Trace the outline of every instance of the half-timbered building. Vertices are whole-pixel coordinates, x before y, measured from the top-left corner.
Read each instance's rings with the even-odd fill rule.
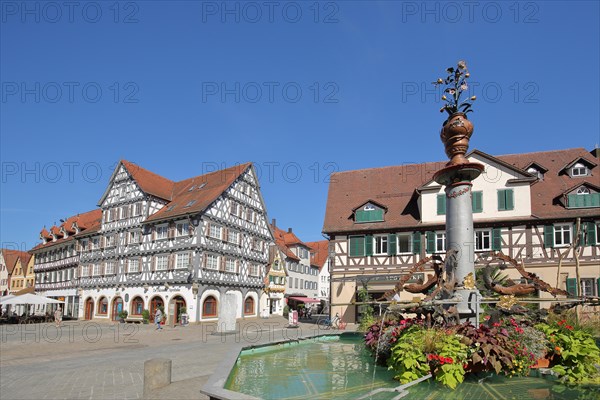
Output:
[[[268,225],[265,208],[254,167],[249,163],[175,182],[123,160],[117,166],[99,203],[103,218],[98,229],[90,229],[77,236],[80,247],[80,285],[82,292],[81,313],[87,319],[116,319],[120,311],[128,311],[128,318],[141,319],[143,310],[149,310],[152,316],[158,307],[164,308],[168,323],[178,323],[182,313],[187,313],[191,322],[214,320],[218,318],[220,300],[226,294],[233,293],[237,299],[236,314],[238,318],[257,316],[263,292],[265,268],[268,262],[268,249],[273,240]]]
[[[319,268],[311,263],[311,248],[297,237],[290,228],[286,231],[282,230],[276,226],[276,221],[272,219],[271,226],[279,256],[284,262],[288,278],[286,283],[285,296],[287,304],[294,308],[301,303],[308,304],[319,303],[318,294],[318,280]]]
[[[591,152],[581,148],[554,151],[508,155],[495,157],[475,149],[468,155],[469,161],[484,164],[485,172],[472,183],[472,202],[475,233],[471,243],[457,244],[467,247],[480,267],[490,252],[499,251],[514,259],[523,261],[526,269],[537,274],[545,281],[575,294],[597,296],[600,291],[600,192],[599,178],[600,172],[598,149]],[[332,270],[333,312],[340,312],[346,320],[355,320],[357,307],[352,304],[359,289],[366,288],[375,299],[391,288],[414,264],[433,254],[446,252],[445,215],[446,196],[443,188],[432,179],[434,173],[445,166],[445,162],[395,166],[343,172],[333,174],[330,185],[323,231],[328,235],[335,253]],[[519,272],[509,269],[505,273],[513,279],[520,279]],[[413,294],[403,293],[402,299],[411,299]],[[549,294],[541,293],[543,298],[550,298]],[[576,264],[579,271],[579,282],[577,277]]]
[[[59,300],[64,302],[63,314],[68,317],[78,318],[80,302],[79,277],[79,260],[80,250],[76,235],[81,235],[88,230],[96,230],[100,227],[101,210],[97,209],[64,219],[59,226],[53,226],[48,230],[44,227],[39,234],[42,242],[29,251],[35,256],[34,268],[36,285],[36,292],[41,295]],[[53,309],[57,305],[49,305],[48,309]]]

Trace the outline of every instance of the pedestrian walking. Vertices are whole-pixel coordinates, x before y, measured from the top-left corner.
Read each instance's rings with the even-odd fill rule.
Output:
[[[58,307],[54,313],[54,316],[56,327],[60,327],[61,326],[62,318],[62,310],[60,306],[58,306]]]
[[[162,330],[161,323],[163,316],[162,312],[159,307],[158,309],[157,307],[154,319],[156,324],[156,330]]]

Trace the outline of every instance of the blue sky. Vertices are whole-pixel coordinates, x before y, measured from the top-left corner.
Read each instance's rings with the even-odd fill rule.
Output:
[[[466,59],[471,75],[471,92],[478,97],[470,118],[476,126],[470,146],[494,155],[579,147],[591,149],[600,142],[600,54],[599,3],[595,1],[461,2],[382,1],[278,2],[164,1],[28,2],[0,1],[1,150],[0,239],[2,246],[26,250],[38,243],[39,231],[65,217],[96,208],[118,159],[126,159],[175,181],[251,160],[257,164],[269,218],[276,218],[281,228],[291,227],[305,241],[320,240],[328,187],[327,178],[331,172],[445,159],[438,132],[445,116],[437,112],[442,104],[431,83],[459,60]]]

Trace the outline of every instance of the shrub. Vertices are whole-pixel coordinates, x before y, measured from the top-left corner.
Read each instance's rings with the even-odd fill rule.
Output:
[[[145,309],[142,312],[142,317],[145,321],[149,321],[150,319],[150,314],[149,310]]]
[[[285,307],[284,305],[283,311],[282,313],[283,317],[287,318],[289,315],[290,308],[287,304]]]
[[[129,313],[125,310],[118,312],[118,317],[123,320],[125,320],[127,318],[128,314]]]

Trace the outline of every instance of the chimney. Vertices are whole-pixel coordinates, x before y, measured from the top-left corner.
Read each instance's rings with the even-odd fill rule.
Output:
[[[292,233],[292,228],[288,228],[288,233]]]
[[[272,227],[273,226],[276,226],[276,220],[274,217],[271,222]]]

